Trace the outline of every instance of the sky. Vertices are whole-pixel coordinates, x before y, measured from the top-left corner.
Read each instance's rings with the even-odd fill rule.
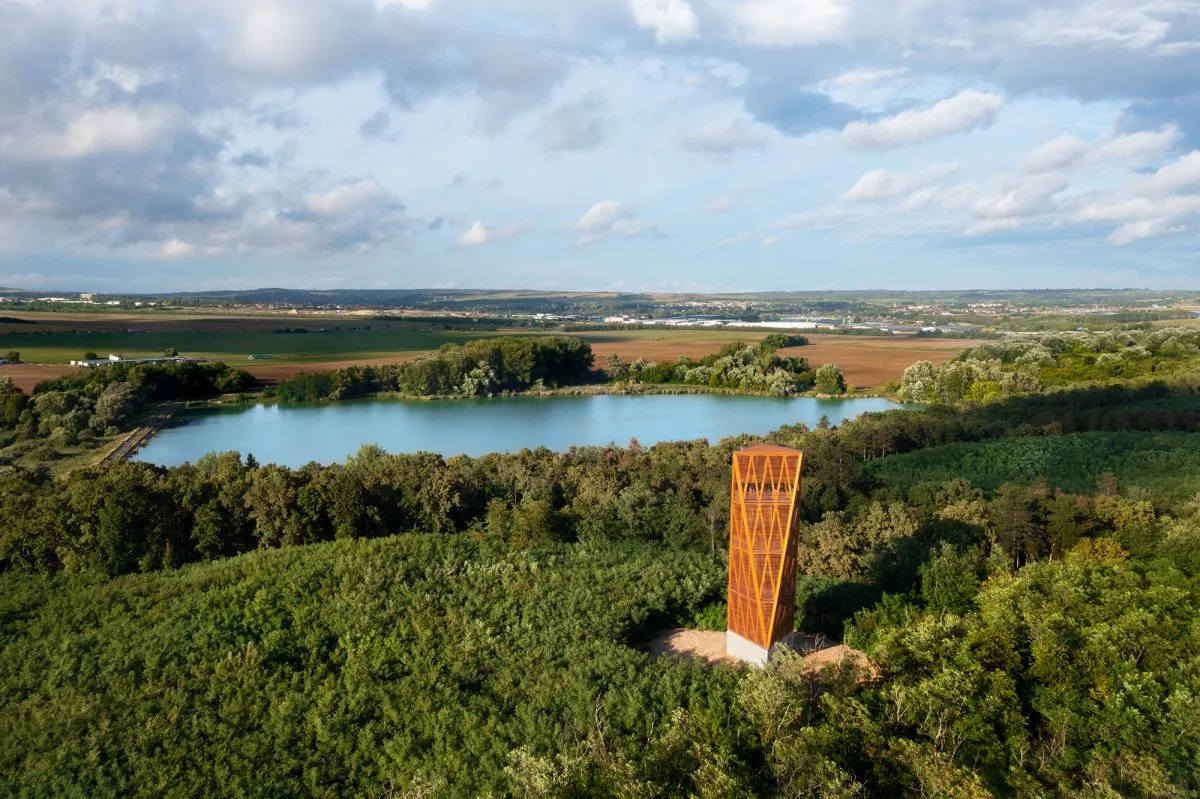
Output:
[[[0,286],[85,291],[161,292],[279,286],[303,288],[504,288],[645,291],[1131,287],[1200,289],[1200,0],[18,0],[0,0]]]

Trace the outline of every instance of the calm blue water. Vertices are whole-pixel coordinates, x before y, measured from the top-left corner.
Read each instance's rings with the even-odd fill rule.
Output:
[[[159,432],[137,456],[138,460],[171,466],[195,460],[208,452],[234,450],[255,456],[259,461],[297,467],[311,461],[330,463],[343,461],[365,444],[376,444],[392,452],[432,451],[448,456],[460,454],[475,455],[543,446],[560,452],[574,445],[627,445],[633,437],[646,446],[660,441],[706,439],[711,442],[740,433],[764,434],[785,424],[804,423],[814,427],[824,414],[835,425],[866,412],[902,407],[883,399],[820,400],[705,395],[601,396],[571,397],[525,397],[446,401],[371,400],[313,405],[262,405],[191,413],[184,424]]]

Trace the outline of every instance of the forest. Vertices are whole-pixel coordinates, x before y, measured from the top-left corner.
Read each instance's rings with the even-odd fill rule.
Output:
[[[1078,331],[1012,335],[968,349],[953,360],[938,366],[924,360],[906,368],[897,393],[903,399],[916,402],[951,404],[967,401],[986,401],[1003,397],[1087,384],[1130,382],[1196,372],[1200,367],[1200,328],[1162,328],[1098,332]]]
[[[814,372],[809,367],[807,359],[781,356],[777,352],[783,348],[801,346],[808,343],[803,336],[775,333],[752,345],[742,341],[725,345],[716,353],[698,360],[683,356],[672,362],[650,362],[640,359],[628,364],[617,355],[611,355],[604,372],[609,381],[616,384],[638,383],[647,384],[677,384],[782,396],[788,396],[815,388],[824,393],[840,393],[846,389],[845,382],[836,366],[826,365]]]
[[[327,372],[301,374],[280,383],[273,390],[279,401],[290,402],[348,399],[383,392],[393,392],[417,397],[482,396],[583,384],[591,381],[594,356],[589,345],[580,339],[568,337],[503,337],[470,341],[464,344],[445,344],[434,353],[405,364],[343,368]]]
[[[42,466],[57,459],[65,447],[94,447],[103,439],[129,429],[145,411],[158,403],[206,399],[223,394],[244,392],[254,384],[253,378],[245,372],[222,363],[181,361],[168,363],[116,363],[39,383],[32,396],[28,396],[14,386],[10,377],[0,378],[0,469],[24,458]]]
[[[1200,381],[1149,342],[1158,369],[1140,377],[864,416],[840,426],[785,426],[765,438],[806,452],[799,553],[797,628],[841,639],[869,655],[869,669],[844,662],[817,672],[786,656],[763,671],[653,658],[645,646],[658,631],[675,626],[721,627],[725,578],[730,454],[753,438],[456,457],[390,454],[369,446],[344,463],[288,469],[226,452],[175,469],[127,462],[53,477],[43,469],[6,468],[0,476],[0,756],[7,796],[219,795],[617,797],[1187,797],[1200,790]],[[102,397],[109,388],[84,382],[38,389]],[[533,365],[495,373],[527,381],[548,378]],[[197,375],[160,391],[211,390]],[[154,397],[157,383],[140,377],[137,390]],[[1007,369],[1023,356],[989,353]],[[440,363],[419,374],[451,374]]]
[[[448,344],[429,356],[395,366],[349,367],[331,371],[297,375],[273,387],[274,397],[284,402],[346,399],[384,392],[420,397],[471,397],[544,390],[603,382],[614,384],[675,384],[781,396],[788,396],[812,389],[820,377],[831,394],[846,390],[840,372],[822,375],[811,370],[806,359],[780,356],[778,350],[807,343],[801,335],[771,334],[753,346],[742,341],[728,344],[712,355],[696,360],[685,356],[668,363],[651,363],[640,359],[628,364],[613,354],[602,370],[593,370],[594,357],[587,342],[571,337],[510,337],[475,340],[462,345]]]
[[[716,552],[725,532],[730,452],[751,439],[742,436],[711,446],[703,441],[660,444],[650,448],[575,448],[563,454],[545,450],[446,459],[433,453],[391,454],[369,445],[342,465],[310,464],[300,469],[263,465],[234,453],[208,455],[194,464],[171,468],[131,462],[73,472],[56,479],[43,470],[13,469],[0,477],[0,566],[49,573],[97,568],[111,575],[168,568],[267,547],[410,532],[481,534],[519,546],[578,541],[653,541],[677,548]],[[1184,382],[1141,387],[1080,390],[981,405],[959,412],[942,408],[869,414],[835,429],[781,428],[767,439],[809,452],[803,501],[804,518],[815,524],[831,511],[857,513],[872,499],[922,477],[954,483],[953,473],[936,470],[938,453],[946,446],[1021,447],[1031,437],[1060,450],[1083,434],[1110,433],[1097,461],[1127,458],[1134,464],[1145,436],[1116,434],[1130,429],[1165,436],[1184,450],[1182,461],[1189,464],[1195,440],[1184,433],[1200,432],[1200,395],[1194,383]],[[1016,483],[1038,474],[1048,490],[1097,490],[1098,484],[1062,483],[1059,472],[1086,475],[1082,461],[1078,472],[1063,463],[1058,471],[1018,464],[1009,475]],[[1195,466],[1180,474],[1178,459],[1144,465],[1151,474],[1162,472],[1185,485]],[[996,488],[996,480],[980,478],[980,488]]]

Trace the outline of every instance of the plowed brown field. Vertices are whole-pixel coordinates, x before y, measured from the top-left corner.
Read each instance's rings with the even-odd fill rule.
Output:
[[[813,366],[832,362],[842,368],[847,383],[859,387],[879,387],[891,380],[899,380],[907,366],[922,360],[929,360],[937,364],[948,361],[972,343],[960,340],[896,337],[878,337],[805,334],[810,342],[807,346],[784,350],[785,354],[807,358]],[[745,335],[722,337],[715,333],[712,339],[596,341],[591,341],[599,366],[614,352],[627,361],[641,357],[649,361],[673,360],[681,355],[698,358],[716,351],[723,345]]]
[[[19,365],[0,365],[0,377],[10,377],[16,386],[27,394],[31,393],[34,386],[41,381],[73,373],[77,370],[73,367],[59,364],[49,365],[35,365],[21,364]]]
[[[845,336],[809,334],[810,345],[786,350],[786,354],[806,357],[813,366],[833,362],[841,367],[849,384],[859,387],[879,387],[891,380],[898,380],[907,366],[919,360],[929,360],[939,364],[952,358],[971,343],[960,340]],[[613,336],[597,333],[580,335],[591,343],[598,365],[602,366],[611,354],[617,354],[627,361],[643,358],[649,361],[673,360],[682,355],[697,358],[713,353],[732,340],[755,340],[758,336],[713,334],[711,338],[675,337],[668,333],[646,338],[625,337],[615,340]],[[379,365],[403,363],[418,356],[410,352],[385,357],[302,363],[281,360],[270,362],[237,364],[268,385],[298,374],[358,365]],[[76,371],[68,365],[23,365],[0,365],[0,376],[11,376],[17,386],[28,393],[40,381]]]

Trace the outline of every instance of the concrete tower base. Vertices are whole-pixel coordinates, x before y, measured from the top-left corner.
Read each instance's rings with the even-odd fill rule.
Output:
[[[742,637],[732,631],[727,631],[726,638],[726,650],[727,654],[752,665],[763,666],[769,661],[769,651],[757,644]]]

